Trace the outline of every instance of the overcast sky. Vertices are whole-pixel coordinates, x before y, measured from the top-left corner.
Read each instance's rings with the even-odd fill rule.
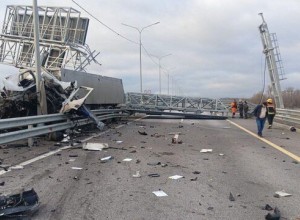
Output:
[[[173,54],[161,59],[162,73],[161,89],[164,94],[168,94],[168,73],[170,77],[169,84],[169,93],[180,95],[215,98],[230,97],[249,97],[262,90],[263,82],[264,57],[262,55],[262,45],[258,28],[262,21],[258,13],[262,12],[271,33],[276,33],[279,41],[280,50],[287,79],[281,82],[282,90],[290,86],[300,90],[300,30],[300,0],[171,0],[88,0],[76,0],[76,2],[116,32],[135,42],[139,43],[139,34],[137,30],[122,25],[122,23],[141,28],[156,22],[161,22],[142,31],[142,44],[149,54],[159,57],[169,54]],[[94,65],[89,68],[90,72],[113,77],[121,78],[126,92],[140,92],[139,46],[119,36],[82,11],[78,6],[70,0],[38,0],[38,6],[63,6],[72,7],[81,11],[83,16],[91,19],[86,43],[93,49],[101,52],[97,59],[103,66]],[[142,49],[143,90],[159,93],[159,77],[158,58],[151,57]],[[32,1],[20,0],[0,0],[0,20],[3,22],[6,5],[32,5]],[[1,65],[1,75],[10,72],[7,67]],[[267,85],[270,82],[268,72],[266,77]]]

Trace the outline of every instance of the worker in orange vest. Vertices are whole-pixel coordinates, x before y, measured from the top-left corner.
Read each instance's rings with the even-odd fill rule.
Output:
[[[235,99],[234,100],[231,104],[232,118],[236,117],[235,116],[235,114],[237,110],[237,103]]]
[[[274,103],[273,105],[273,101],[270,97],[268,100],[267,98],[267,108],[268,116],[267,114],[268,125],[269,123],[268,129],[271,129],[272,127],[273,121],[276,113],[276,109]]]

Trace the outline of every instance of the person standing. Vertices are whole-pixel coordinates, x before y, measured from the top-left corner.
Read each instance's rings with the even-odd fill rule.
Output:
[[[267,114],[268,125],[269,123],[268,129],[271,129],[272,127],[273,121],[276,113],[276,109],[271,98],[267,99],[267,109],[268,115]]]
[[[235,114],[237,110],[237,103],[235,99],[234,100],[231,104],[232,118],[236,117],[235,116]]]
[[[243,107],[244,109],[243,104],[243,102],[240,98],[238,105],[238,107],[240,118],[243,118],[243,114],[244,112]]]
[[[253,112],[255,117],[256,117],[256,121],[257,125],[258,133],[257,133],[259,137],[262,137],[262,133],[266,119],[267,115],[268,115],[267,108],[267,102],[263,102],[263,104],[260,104],[256,106]]]
[[[244,101],[243,108],[244,114],[244,118],[247,119],[248,117],[249,105],[248,107],[247,101]]]

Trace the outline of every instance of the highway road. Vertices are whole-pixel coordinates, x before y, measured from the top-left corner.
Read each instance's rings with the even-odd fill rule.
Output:
[[[39,196],[41,205],[38,212],[33,215],[31,219],[57,219],[62,220],[103,219],[121,220],[186,219],[258,220],[265,218],[269,211],[263,209],[267,204],[281,211],[281,219],[300,220],[300,134],[275,125],[273,129],[264,129],[264,138],[257,137],[255,121],[251,119],[207,120],[153,119],[133,119],[113,125],[104,132],[92,131],[80,134],[76,139],[92,143],[108,143],[110,148],[99,151],[88,151],[81,148],[82,144],[78,143],[73,146],[68,145],[63,149],[52,142],[39,140],[36,146],[31,148],[19,146],[2,146],[0,153],[2,164],[23,165],[24,169],[15,169],[8,172],[0,170],[0,181],[5,183],[0,189],[2,194],[7,194],[18,190],[34,188]],[[278,191],[284,191],[292,196],[278,198],[273,195]],[[159,197],[155,195],[154,191],[166,192],[167,196]],[[171,143],[175,133],[179,133],[177,143]],[[175,180],[168,177],[176,175],[183,177]],[[212,149],[212,152],[202,153],[201,149]],[[141,178],[132,177],[138,170]],[[102,161],[101,158],[112,156],[110,160]],[[132,161],[122,161],[127,158]],[[74,167],[83,169],[72,169]]]

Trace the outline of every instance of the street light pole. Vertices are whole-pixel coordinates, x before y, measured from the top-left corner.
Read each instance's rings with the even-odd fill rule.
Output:
[[[149,27],[160,23],[161,22],[158,22],[151,24],[144,27],[140,29],[137,27],[132,26],[127,24],[122,23],[122,25],[130,27],[137,30],[139,33],[139,45],[140,61],[140,91],[141,95],[143,93],[142,82],[142,61],[141,50],[142,46],[141,35],[143,30]]]
[[[166,54],[168,55],[161,56],[159,57],[154,55],[150,55],[158,59],[159,63],[159,93],[161,96],[161,59],[168,56],[173,55],[171,54]]]
[[[44,83],[41,76],[41,66],[39,44],[39,23],[38,19],[39,17],[38,15],[37,0],[33,0],[33,8],[34,28],[34,39],[35,59],[36,71],[35,76],[36,74],[36,82],[37,102],[37,115],[42,115],[47,114],[47,110],[46,95],[45,90]]]

